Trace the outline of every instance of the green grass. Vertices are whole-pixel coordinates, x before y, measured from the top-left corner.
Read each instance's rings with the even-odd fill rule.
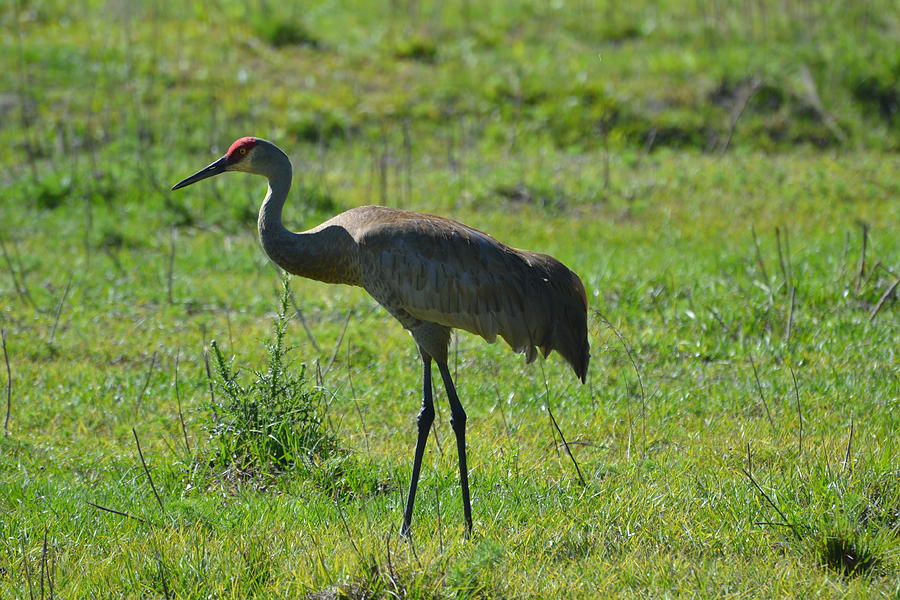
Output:
[[[888,1],[844,2],[549,3],[513,2],[280,3],[66,2],[7,2],[0,11],[0,125],[5,151],[0,153],[0,314],[12,375],[10,433],[0,437],[0,597],[69,597],[238,598],[519,597],[899,597],[900,589],[900,474],[897,280],[900,264],[897,12]],[[233,173],[172,195],[168,186],[207,164],[242,134],[271,138],[294,157],[297,179],[284,219],[298,231],[352,206],[380,203],[447,215],[490,232],[509,244],[554,254],[581,275],[589,294],[592,356],[588,385],[581,386],[558,357],[530,366],[504,346],[461,333],[453,342],[451,364],[466,409],[475,534],[465,541],[448,407],[440,389],[409,542],[397,538],[414,445],[421,368],[410,336],[360,289],[291,279],[299,317],[286,323],[284,376],[324,403],[322,420],[339,449],[298,469],[294,460],[267,466],[268,477],[223,475],[205,362],[213,339],[251,392],[272,371],[272,319],[279,309],[280,281],[256,241],[255,213],[266,188],[261,179]],[[587,480],[582,486],[551,425],[550,406]]]

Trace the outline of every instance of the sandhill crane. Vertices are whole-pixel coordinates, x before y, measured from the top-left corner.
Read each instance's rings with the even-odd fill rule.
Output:
[[[584,383],[589,363],[589,348],[586,326],[587,299],[580,277],[549,255],[511,248],[478,230],[447,218],[377,206],[365,206],[348,210],[301,234],[292,232],[282,225],[282,210],[292,182],[292,165],[287,155],[273,143],[252,136],[236,139],[224,156],[174,186],[174,190],[227,171],[241,171],[268,177],[269,188],[258,215],[258,232],[263,249],[272,261],[290,273],[317,280],[362,287],[412,334],[423,362],[423,401],[417,417],[418,435],[401,533],[409,536],[414,501],[426,440],[434,418],[431,378],[431,360],[438,364],[451,409],[451,425],[456,437],[466,534],[470,535],[472,524],[465,440],[466,414],[460,402],[447,363],[451,329],[464,329],[493,342],[498,335],[531,363],[539,348],[544,356],[556,349]]]

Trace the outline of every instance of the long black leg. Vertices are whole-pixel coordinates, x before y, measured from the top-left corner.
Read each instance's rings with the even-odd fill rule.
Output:
[[[431,357],[423,353],[423,395],[422,406],[417,418],[418,434],[411,479],[401,531],[401,536],[409,536],[413,508],[423,455],[428,435],[435,416],[432,394],[431,367]]]
[[[446,363],[437,362],[445,386],[451,410],[451,425],[456,436],[463,504],[464,516],[466,527],[466,538],[471,534],[472,523],[466,454],[465,434],[466,414],[458,398],[452,378]]]

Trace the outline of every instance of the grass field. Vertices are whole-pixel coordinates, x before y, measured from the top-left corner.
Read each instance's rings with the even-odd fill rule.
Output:
[[[518,598],[531,597],[900,598],[900,326],[897,283],[900,272],[900,16],[893,2],[763,0],[674,2],[416,2],[223,2],[14,0],[0,7],[0,190],[0,320],[4,341],[1,414],[9,420],[0,442],[0,598]],[[324,442],[312,456],[300,446],[286,459],[239,462],[226,422],[228,387],[217,370],[212,340],[243,385],[264,399],[271,356],[282,281],[256,240],[256,211],[266,189],[261,178],[232,173],[172,194],[168,187],[209,163],[243,134],[270,138],[294,158],[295,182],[284,222],[299,231],[348,208],[373,202],[445,215],[477,227],[512,245],[554,254],[580,275],[589,293],[592,358],[587,386],[556,356],[530,365],[503,345],[462,333],[453,340],[451,364],[467,414],[475,535],[464,540],[455,453],[443,389],[436,392],[437,421],[425,457],[410,542],[398,537],[415,438],[421,367],[410,336],[361,290],[293,278],[285,335],[284,373],[300,398],[311,401]],[[551,421],[551,409],[583,476],[583,484]]]

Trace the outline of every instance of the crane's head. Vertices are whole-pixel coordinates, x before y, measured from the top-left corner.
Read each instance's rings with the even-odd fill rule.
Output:
[[[175,190],[190,185],[198,181],[229,171],[258,172],[254,169],[255,157],[265,145],[272,146],[269,142],[253,137],[242,137],[231,144],[225,155],[203,169],[181,181],[171,188]]]

